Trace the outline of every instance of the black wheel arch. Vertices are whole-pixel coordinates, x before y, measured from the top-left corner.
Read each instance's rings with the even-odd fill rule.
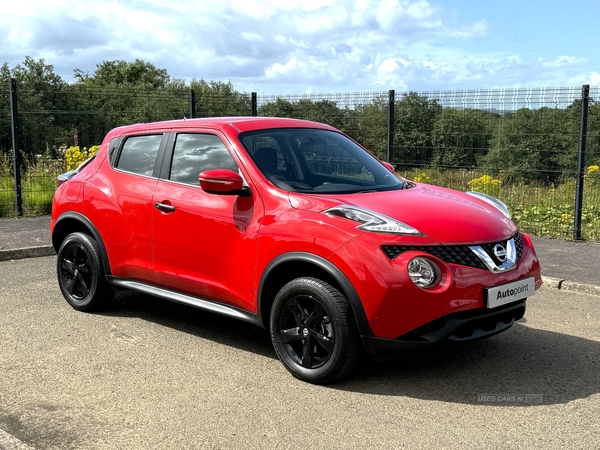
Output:
[[[66,212],[57,219],[52,231],[52,245],[57,254],[62,243],[67,236],[74,232],[82,232],[88,234],[98,243],[104,271],[107,276],[111,275],[109,260],[103,241],[99,232],[89,219],[80,213],[76,212]]]
[[[351,282],[339,268],[326,259],[314,254],[303,252],[291,252],[276,257],[265,269],[260,280],[258,292],[258,314],[261,327],[269,328],[269,317],[271,308],[276,295],[283,286],[292,280],[301,277],[314,277],[327,282],[338,289],[345,296],[354,315],[359,332],[363,336],[373,336],[365,311],[359,296]]]

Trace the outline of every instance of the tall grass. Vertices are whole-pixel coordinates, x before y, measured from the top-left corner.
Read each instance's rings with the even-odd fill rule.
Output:
[[[16,204],[15,195],[14,180],[8,177],[4,176],[0,176],[0,217],[8,217],[13,216],[16,208],[15,205]]]
[[[21,191],[24,216],[37,216],[51,213],[52,200],[57,184],[57,176],[65,171],[65,162],[38,156],[35,161],[25,163],[21,170],[22,176]],[[4,155],[0,154],[0,217],[17,217],[17,212],[14,176],[10,159]]]
[[[23,200],[23,210],[25,215],[32,216],[37,216],[51,213],[52,200],[56,187],[56,176],[53,174],[43,173],[39,174],[27,175],[23,184],[23,192],[22,196]]]

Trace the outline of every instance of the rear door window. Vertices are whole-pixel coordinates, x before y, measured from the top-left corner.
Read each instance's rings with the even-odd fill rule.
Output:
[[[159,150],[163,135],[156,135],[134,136],[127,138],[122,147],[119,158],[115,167],[121,170],[145,176],[152,176],[153,174]]]

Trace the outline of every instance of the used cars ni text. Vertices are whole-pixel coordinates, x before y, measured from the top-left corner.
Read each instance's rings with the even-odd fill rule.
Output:
[[[479,192],[465,193],[405,180],[347,135],[328,125],[294,119],[239,117],[183,120],[125,126],[109,131],[96,155],[75,171],[62,175],[53,202],[51,229],[53,245],[57,252],[57,277],[63,296],[74,309],[88,311],[107,306],[118,289],[131,289],[246,321],[268,329],[279,360],[296,378],[315,383],[333,382],[354,370],[365,353],[383,358],[408,348],[426,347],[442,341],[467,341],[502,333],[525,314],[526,299],[541,286],[540,266],[530,237],[516,227],[504,202]]]

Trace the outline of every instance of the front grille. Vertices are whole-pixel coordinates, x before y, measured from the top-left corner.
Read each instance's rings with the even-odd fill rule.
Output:
[[[393,259],[397,257],[401,254],[407,251],[419,251],[428,253],[446,262],[461,265],[485,269],[487,268],[483,263],[473,252],[468,246],[382,246],[382,249],[389,259]]]
[[[385,245],[381,247],[383,251],[389,259],[394,259],[406,251],[419,251],[430,254],[440,259],[444,262],[487,270],[486,266],[472,250],[467,245],[451,246],[407,246]],[[490,243],[480,245],[493,260],[498,263],[493,251],[494,246],[500,242],[506,249],[507,240],[498,242]],[[517,254],[517,262],[520,258],[523,250],[523,244],[521,234],[517,233],[514,237]]]

